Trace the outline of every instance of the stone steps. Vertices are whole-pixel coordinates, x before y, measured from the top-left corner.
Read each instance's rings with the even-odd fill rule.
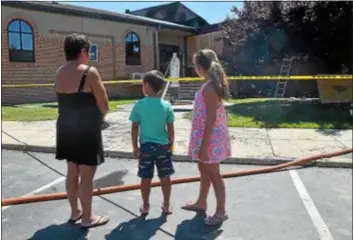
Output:
[[[180,99],[183,100],[193,100],[194,98],[195,93],[199,90],[203,82],[199,81],[201,82],[184,82],[180,83],[179,96]]]

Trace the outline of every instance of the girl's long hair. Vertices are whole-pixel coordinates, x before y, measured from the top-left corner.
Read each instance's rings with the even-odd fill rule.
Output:
[[[194,56],[194,60],[195,64],[199,66],[205,71],[205,75],[206,79],[209,79],[214,87],[220,98],[224,99],[228,99],[230,94],[229,93],[229,86],[224,69],[219,61],[217,56],[215,52],[213,50],[209,49],[202,49],[197,52]]]

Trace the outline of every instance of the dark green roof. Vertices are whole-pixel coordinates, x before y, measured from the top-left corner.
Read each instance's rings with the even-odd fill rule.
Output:
[[[143,16],[151,18],[158,19],[179,24],[191,26],[193,22],[197,21],[201,27],[209,25],[209,23],[203,18],[197,14],[180,2],[176,1],[171,3],[150,7],[136,10],[132,11],[128,11],[129,14],[134,15]],[[184,12],[188,12],[188,14],[184,14],[184,16],[181,14],[177,14],[180,8],[182,8]],[[161,14],[161,16],[156,17],[157,14]],[[190,15],[192,17],[186,17]]]

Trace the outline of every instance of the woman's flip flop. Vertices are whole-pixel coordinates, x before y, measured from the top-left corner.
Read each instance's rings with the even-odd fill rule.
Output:
[[[109,222],[109,218],[104,216],[99,216],[96,221],[95,221],[92,223],[88,225],[84,225],[82,223],[81,226],[83,229],[87,229],[100,226],[107,224]]]
[[[141,205],[140,210],[141,215],[145,215],[144,216],[149,214],[149,207],[145,208],[142,206]]]
[[[198,207],[194,206],[196,205],[190,204],[188,204],[181,207],[181,209],[188,211],[192,211],[199,212],[206,211],[206,209]]]
[[[74,219],[70,218],[67,222],[71,224],[74,224],[82,218],[82,212],[75,218],[77,219]]]
[[[228,215],[224,215],[223,217],[218,217],[220,216],[212,215],[214,216],[210,216],[205,219],[204,223],[209,226],[214,226],[222,224],[222,223],[228,219]]]
[[[166,215],[168,215],[172,214],[172,209],[171,208],[167,208],[164,206],[162,206],[161,209],[162,209],[162,213]]]

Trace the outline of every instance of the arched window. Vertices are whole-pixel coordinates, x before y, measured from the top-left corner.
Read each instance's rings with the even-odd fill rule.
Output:
[[[125,39],[125,51],[126,61],[126,65],[140,65],[141,63],[141,57],[140,40],[137,34],[132,32],[128,33]]]
[[[34,53],[34,39],[32,27],[25,21],[20,19],[12,20],[8,25],[8,35],[9,57],[9,62],[35,62]]]

